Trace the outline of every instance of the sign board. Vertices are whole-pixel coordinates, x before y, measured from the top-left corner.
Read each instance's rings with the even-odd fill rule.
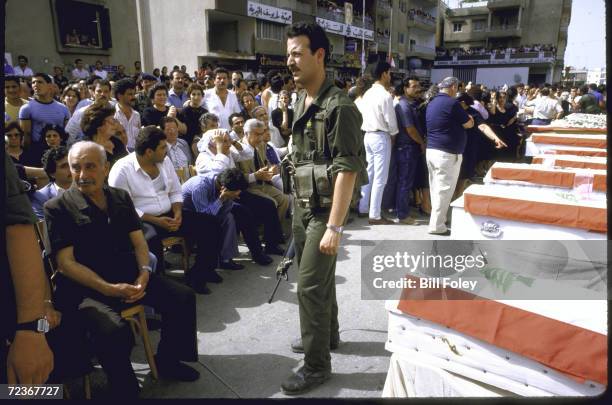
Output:
[[[470,65],[489,65],[512,64],[527,64],[550,63],[554,63],[554,58],[550,58],[536,58],[514,59],[496,59],[474,60],[446,60],[434,61],[434,66],[447,66]]]
[[[322,27],[326,32],[349,37],[361,39],[363,34],[366,40],[370,41],[374,41],[374,33],[373,31],[350,25],[345,24],[338,22],[316,17],[316,23]]]
[[[252,1],[248,1],[247,10],[247,15],[254,18],[266,20],[283,24],[292,24],[292,11],[254,2]]]

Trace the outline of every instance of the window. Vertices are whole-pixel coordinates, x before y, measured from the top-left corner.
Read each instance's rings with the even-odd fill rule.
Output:
[[[404,33],[399,32],[398,35],[398,42],[401,44],[403,44],[405,39]]]
[[[110,20],[109,10],[100,5],[92,4],[85,2],[69,0],[56,0],[53,2],[55,14],[57,18],[57,29],[62,49],[61,51],[77,48],[84,53],[90,53],[86,50],[107,50],[112,47]]]
[[[406,0],[400,0],[400,8],[401,12],[406,13]]]
[[[462,28],[463,24],[462,22],[457,22],[459,23],[453,23],[453,32],[462,32]]]
[[[473,23],[473,31],[483,31],[485,30],[486,22],[485,20],[474,20]]]
[[[283,40],[283,31],[284,25],[280,24],[273,23],[260,20],[256,20],[257,39],[263,39],[281,41]]]

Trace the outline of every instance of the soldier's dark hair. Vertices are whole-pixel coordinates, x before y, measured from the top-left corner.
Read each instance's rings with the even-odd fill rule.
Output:
[[[309,46],[312,54],[314,54],[317,50],[322,48],[324,51],[324,64],[326,65],[329,60],[330,54],[330,45],[329,40],[322,27],[315,23],[298,22],[291,25],[288,29],[286,34],[287,38],[292,38],[300,36],[306,36],[309,40]]]
[[[248,183],[245,177],[242,172],[239,168],[230,168],[232,169],[227,169],[220,173],[217,178],[218,182],[224,187],[231,191],[244,190],[248,189]]]
[[[47,150],[43,155],[41,160],[44,170],[47,175],[51,180],[55,180],[53,173],[55,173],[57,169],[56,163],[61,160],[68,156],[68,149],[64,146],[60,146],[60,147]]]
[[[378,61],[372,73],[374,73],[372,75],[375,80],[379,80],[385,72],[386,72],[390,71],[391,67],[391,66],[388,62],[384,61]]]
[[[136,89],[136,84],[133,79],[127,78],[123,78],[125,79],[120,79],[119,81],[115,82],[113,89],[115,96],[115,97],[119,97],[121,95],[125,94],[127,90],[134,89]]]
[[[135,150],[137,155],[142,156],[145,154],[147,149],[156,150],[159,145],[161,141],[167,139],[165,134],[159,127],[152,125],[142,127],[138,134],[135,141]]]

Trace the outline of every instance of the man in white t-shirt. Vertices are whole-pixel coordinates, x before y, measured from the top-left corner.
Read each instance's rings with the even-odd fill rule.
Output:
[[[97,60],[95,64],[95,70],[93,71],[93,75],[97,76],[104,80],[108,80],[108,73],[107,71],[103,69],[103,64],[101,60]]]
[[[240,105],[236,93],[228,91],[227,86],[229,78],[229,72],[223,68],[218,68],[214,70],[215,83],[215,87],[204,92],[204,96],[202,102],[202,106],[210,112],[216,115],[219,119],[219,126],[228,130],[231,130],[229,123],[229,116],[234,113],[240,113],[241,111]]]
[[[75,69],[72,70],[72,78],[76,80],[85,79],[89,78],[89,72],[85,68],[82,59],[79,58],[75,60]]]
[[[560,119],[563,114],[563,109],[559,101],[551,96],[549,88],[543,88],[540,92],[540,97],[536,99],[535,104],[533,108],[527,107],[525,112],[533,112],[533,118],[532,125],[549,125],[553,119]]]
[[[23,55],[19,55],[18,58],[18,65],[17,65],[13,67],[14,73],[17,76],[30,77],[34,75],[34,73],[31,68],[27,66],[28,62],[28,58]]]

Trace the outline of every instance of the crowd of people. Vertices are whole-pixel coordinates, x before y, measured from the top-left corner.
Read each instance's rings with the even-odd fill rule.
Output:
[[[487,48],[483,47],[471,47],[467,49],[463,48],[452,48],[448,49],[439,47],[435,50],[438,57],[468,56],[477,55],[501,55],[522,53],[543,52],[551,52],[556,55],[556,47],[553,45],[547,45],[535,44],[533,45],[522,45],[518,47],[491,47]]]
[[[68,332],[62,327],[76,308],[93,342],[94,352],[107,374],[112,393],[126,397],[138,396],[138,384],[129,359],[133,335],[118,313],[134,302],[147,304],[161,314],[161,337],[156,357],[160,375],[180,381],[195,381],[200,373],[182,362],[197,361],[195,294],[211,294],[207,284],[224,281],[216,269],[240,270],[245,267],[236,261],[240,234],[254,263],[266,267],[285,252],[283,225],[294,214],[304,219],[298,236],[301,256],[299,294],[302,327],[314,330],[300,346],[308,361],[321,363],[320,370],[300,370],[282,388],[293,394],[329,378],[329,348],[339,343],[333,276],[336,251],[344,222],[342,211],[331,209],[329,219],[312,216],[309,198],[294,199],[279,174],[282,160],[296,148],[305,156],[312,143],[335,159],[336,190],[342,186],[343,210],[348,208],[353,187],[360,197],[353,209],[371,225],[416,225],[417,210],[429,218],[429,234],[448,235],[447,216],[450,201],[493,160],[521,160],[522,125],[530,123],[544,125],[571,112],[600,113],[605,110],[605,90],[594,85],[578,89],[553,85],[535,86],[520,84],[493,90],[450,77],[425,89],[415,76],[392,84],[391,65],[380,60],[370,74],[349,83],[326,80],[323,60],[330,46],[320,26],[295,27],[288,40],[290,71],[272,71],[257,80],[245,81],[242,72],[204,65],[192,78],[178,65],[169,73],[162,68],[146,74],[137,63],[133,77],[122,70],[109,77],[99,62],[94,72],[87,72],[79,59],[69,80],[58,67],[53,76],[47,73],[22,74],[5,76],[5,128],[7,181],[11,207],[20,214],[11,217],[12,224],[31,224],[35,221],[24,207],[31,204],[38,221],[45,221],[57,271],[53,301],[44,281],[29,279],[35,297],[42,296],[41,304],[26,314],[18,307],[15,324],[40,312],[56,332],[47,339],[56,353]],[[178,235],[196,247],[194,265],[185,269],[185,285],[164,277],[167,268],[163,240]],[[319,308],[303,288],[322,288],[314,271],[325,260],[326,271],[325,304],[326,326],[308,314],[309,308]],[[329,209],[334,192],[316,181],[319,208]],[[17,226],[12,240],[31,244],[33,235]],[[23,246],[9,246],[12,266],[25,265],[14,259]],[[306,243],[313,230],[321,238],[322,256],[318,244]],[[78,358],[80,345],[75,343],[68,358]],[[314,53],[307,43],[316,39],[322,43]],[[18,275],[14,284],[22,290],[24,274]],[[333,116],[335,125],[321,126]],[[304,144],[291,142],[296,133]],[[17,177],[29,185],[27,194]],[[23,346],[23,334],[14,341]],[[307,95],[315,100],[305,107]],[[56,355],[58,364],[67,359]],[[9,364],[19,363],[9,355]]]

